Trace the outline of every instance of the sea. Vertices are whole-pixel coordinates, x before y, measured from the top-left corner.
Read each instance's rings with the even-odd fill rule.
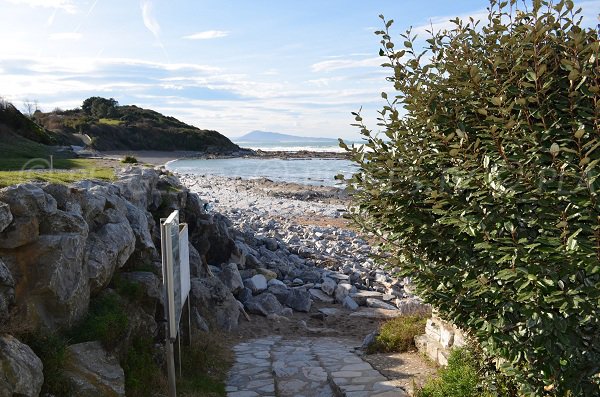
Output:
[[[357,166],[347,159],[323,158],[314,157],[306,159],[252,158],[200,159],[181,159],[172,161],[166,164],[167,169],[183,173],[202,175],[212,175],[232,177],[240,177],[244,179],[253,179],[264,178],[278,182],[288,182],[318,186],[342,186],[344,185],[334,177],[339,174],[349,177],[357,170]],[[326,152],[344,152],[335,142],[279,142],[275,143],[235,142],[239,146],[255,150],[272,151],[288,151],[295,152],[299,151]]]

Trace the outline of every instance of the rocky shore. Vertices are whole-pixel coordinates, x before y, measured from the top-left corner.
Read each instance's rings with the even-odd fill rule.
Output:
[[[163,357],[159,348],[164,338],[162,300],[159,219],[178,209],[181,221],[189,224],[191,277],[191,316],[194,327],[201,332],[225,331],[234,332],[243,326],[249,329],[283,321],[312,335],[331,333],[328,326],[316,326],[312,322],[335,317],[339,327],[358,328],[355,338],[365,334],[358,324],[366,318],[369,332],[373,327],[372,320],[430,311],[410,291],[409,280],[397,280],[369,258],[374,249],[342,218],[347,202],[347,195],[338,189],[204,176],[176,175],[164,170],[134,167],[120,170],[114,182],[88,180],[66,185],[33,182],[0,189],[0,316],[2,323],[0,342],[0,365],[8,369],[0,383],[0,395],[38,396],[44,382],[42,361],[20,336],[43,331],[68,332],[84,320],[94,300],[108,296],[120,303],[129,319],[116,346],[104,346],[96,340],[86,340],[68,345],[65,377],[77,395],[100,395],[123,396],[125,392],[123,370],[120,364],[134,340],[144,337],[156,340],[156,357]],[[138,291],[134,302],[126,294],[127,289]],[[249,321],[255,316],[268,318],[267,322]]]

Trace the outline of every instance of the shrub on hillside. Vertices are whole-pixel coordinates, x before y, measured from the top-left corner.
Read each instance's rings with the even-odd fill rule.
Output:
[[[367,349],[367,353],[384,352],[405,352],[415,348],[415,336],[423,334],[425,331],[426,319],[419,316],[403,316],[388,321],[381,326],[379,333],[374,342]]]
[[[537,0],[528,8],[515,1],[491,1],[486,22],[455,20],[452,30],[434,33],[427,41],[428,56],[415,50],[415,36],[409,31],[402,35],[403,49],[396,47],[390,36],[391,20],[379,34],[383,47],[380,51],[393,75],[388,78],[396,91],[391,95],[381,94],[386,101],[379,118],[385,136],[374,135],[364,124],[360,114],[354,114],[367,148],[344,146],[361,169],[348,182],[358,205],[351,213],[360,224],[378,235],[391,256],[387,263],[400,266],[404,275],[412,277],[421,296],[440,310],[442,316],[474,335],[486,353],[497,358],[497,366],[520,384],[522,394],[529,396],[600,395],[600,208],[598,195],[600,151],[600,60],[598,31],[580,28],[580,13],[570,0],[552,2]]]

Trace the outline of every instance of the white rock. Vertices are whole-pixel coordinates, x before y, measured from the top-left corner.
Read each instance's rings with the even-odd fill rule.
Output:
[[[252,290],[253,294],[256,294],[261,292],[267,289],[267,281],[264,275],[260,274],[257,274],[251,278],[244,280],[244,285],[251,290]]]
[[[335,291],[337,286],[336,282],[332,279],[327,277],[325,277],[321,285],[321,290],[331,296],[332,295],[333,295]]]

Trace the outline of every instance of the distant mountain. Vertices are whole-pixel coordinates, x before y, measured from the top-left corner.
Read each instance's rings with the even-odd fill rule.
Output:
[[[337,139],[329,138],[306,137],[302,136],[298,136],[280,133],[255,130],[243,136],[234,139],[235,141],[240,142],[272,142],[276,143],[283,142],[337,142]]]

